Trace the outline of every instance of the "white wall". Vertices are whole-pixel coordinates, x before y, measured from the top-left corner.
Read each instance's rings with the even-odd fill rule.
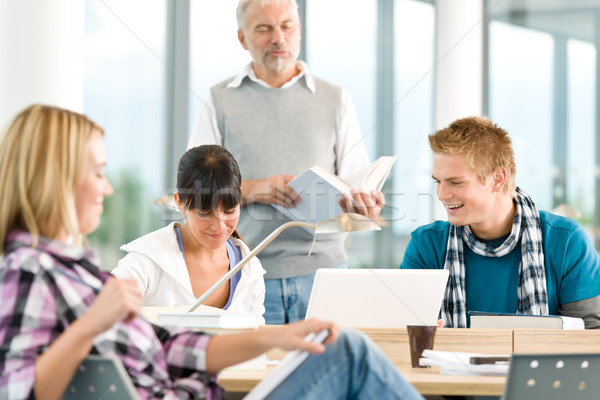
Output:
[[[33,103],[43,103],[55,105],[81,112],[83,108],[84,48],[84,0],[1,0],[0,8],[0,127],[4,126],[22,108]]]

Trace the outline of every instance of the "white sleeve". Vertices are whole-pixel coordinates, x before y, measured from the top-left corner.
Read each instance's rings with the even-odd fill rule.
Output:
[[[120,279],[135,279],[142,296],[145,296],[148,291],[150,282],[156,278],[148,276],[148,272],[152,273],[153,269],[145,268],[140,264],[139,259],[135,254],[129,253],[121,259],[120,259],[117,266],[111,272],[112,275]]]
[[[197,119],[189,137],[187,149],[204,144],[215,144],[222,145],[222,136],[219,130],[214,103],[210,90],[201,102],[202,102]]]
[[[369,161],[365,145],[362,136],[358,119],[353,102],[348,92],[342,89],[340,117],[339,129],[337,135],[335,148],[336,154],[336,165],[337,175],[344,179],[348,179],[368,167]]]
[[[261,322],[260,323],[261,325],[265,324],[264,314],[265,312],[264,300],[266,293],[266,288],[263,276],[266,272],[260,263],[260,261],[255,257],[254,259],[257,265],[253,267],[254,271],[253,273],[259,276],[253,288],[253,300],[252,313],[260,317]]]

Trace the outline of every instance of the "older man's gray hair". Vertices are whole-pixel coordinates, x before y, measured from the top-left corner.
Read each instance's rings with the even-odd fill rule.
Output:
[[[286,3],[290,4],[295,12],[297,20],[299,18],[298,9],[298,5],[296,0],[240,0],[237,7],[236,11],[236,15],[238,27],[239,30],[244,30],[246,23],[245,16],[246,10],[248,6],[251,2],[257,2],[260,7],[263,7],[270,4],[276,4]]]

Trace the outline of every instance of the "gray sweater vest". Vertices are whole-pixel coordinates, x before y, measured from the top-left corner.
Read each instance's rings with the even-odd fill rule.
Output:
[[[273,175],[284,174],[298,175],[308,168],[317,165],[335,173],[336,155],[335,151],[336,137],[340,121],[341,88],[314,77],[316,92],[311,94],[303,77],[291,87],[284,89],[263,87],[246,77],[238,88],[226,88],[231,78],[211,88],[219,129],[223,138],[223,146],[229,150],[237,160],[244,180],[262,179]],[[267,272],[265,279],[271,279],[300,276],[312,273],[319,268],[336,266],[345,262],[347,257],[344,248],[345,234],[323,234],[318,236],[312,254],[308,256],[314,232],[293,226],[282,233],[257,256]],[[276,228],[289,220],[271,206],[259,203],[250,203],[242,209],[238,230],[251,249]]]

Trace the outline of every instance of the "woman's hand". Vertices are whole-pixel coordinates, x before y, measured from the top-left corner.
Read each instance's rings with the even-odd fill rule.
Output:
[[[248,332],[236,334],[216,335],[211,338],[207,347],[206,364],[208,373],[216,373],[226,367],[254,358],[272,348],[278,347],[284,350],[306,350],[314,354],[322,354],[325,350],[324,344],[333,343],[339,335],[339,327],[333,323],[312,319],[307,321],[300,321],[286,325],[261,329],[254,332]],[[318,333],[324,329],[329,329],[329,335],[323,343],[306,342],[304,338],[310,333]]]
[[[84,315],[80,316],[97,335],[105,331],[111,327],[116,323],[121,321],[128,322],[132,320],[139,312],[142,302],[141,294],[138,288],[137,283],[134,279],[120,279],[112,277],[107,280],[96,298]]]
[[[305,321],[300,321],[277,328],[272,329],[273,333],[273,342],[270,344],[274,347],[278,347],[284,350],[292,350],[297,349],[302,350],[306,350],[313,354],[322,354],[325,350],[325,344],[333,343],[338,337],[340,329],[337,325],[331,322],[322,321],[317,319],[310,319]],[[320,343],[309,342],[305,341],[305,337],[310,333],[318,333],[324,329],[329,329],[329,335],[322,344]]]
[[[136,316],[142,304],[141,295],[135,280],[129,279],[121,280],[113,277],[106,281],[105,285],[87,311],[73,322],[36,360],[35,365],[36,379],[34,385],[35,397],[40,399],[47,398],[52,399],[61,398],[79,363],[88,355],[95,337],[123,319],[127,322]]]

